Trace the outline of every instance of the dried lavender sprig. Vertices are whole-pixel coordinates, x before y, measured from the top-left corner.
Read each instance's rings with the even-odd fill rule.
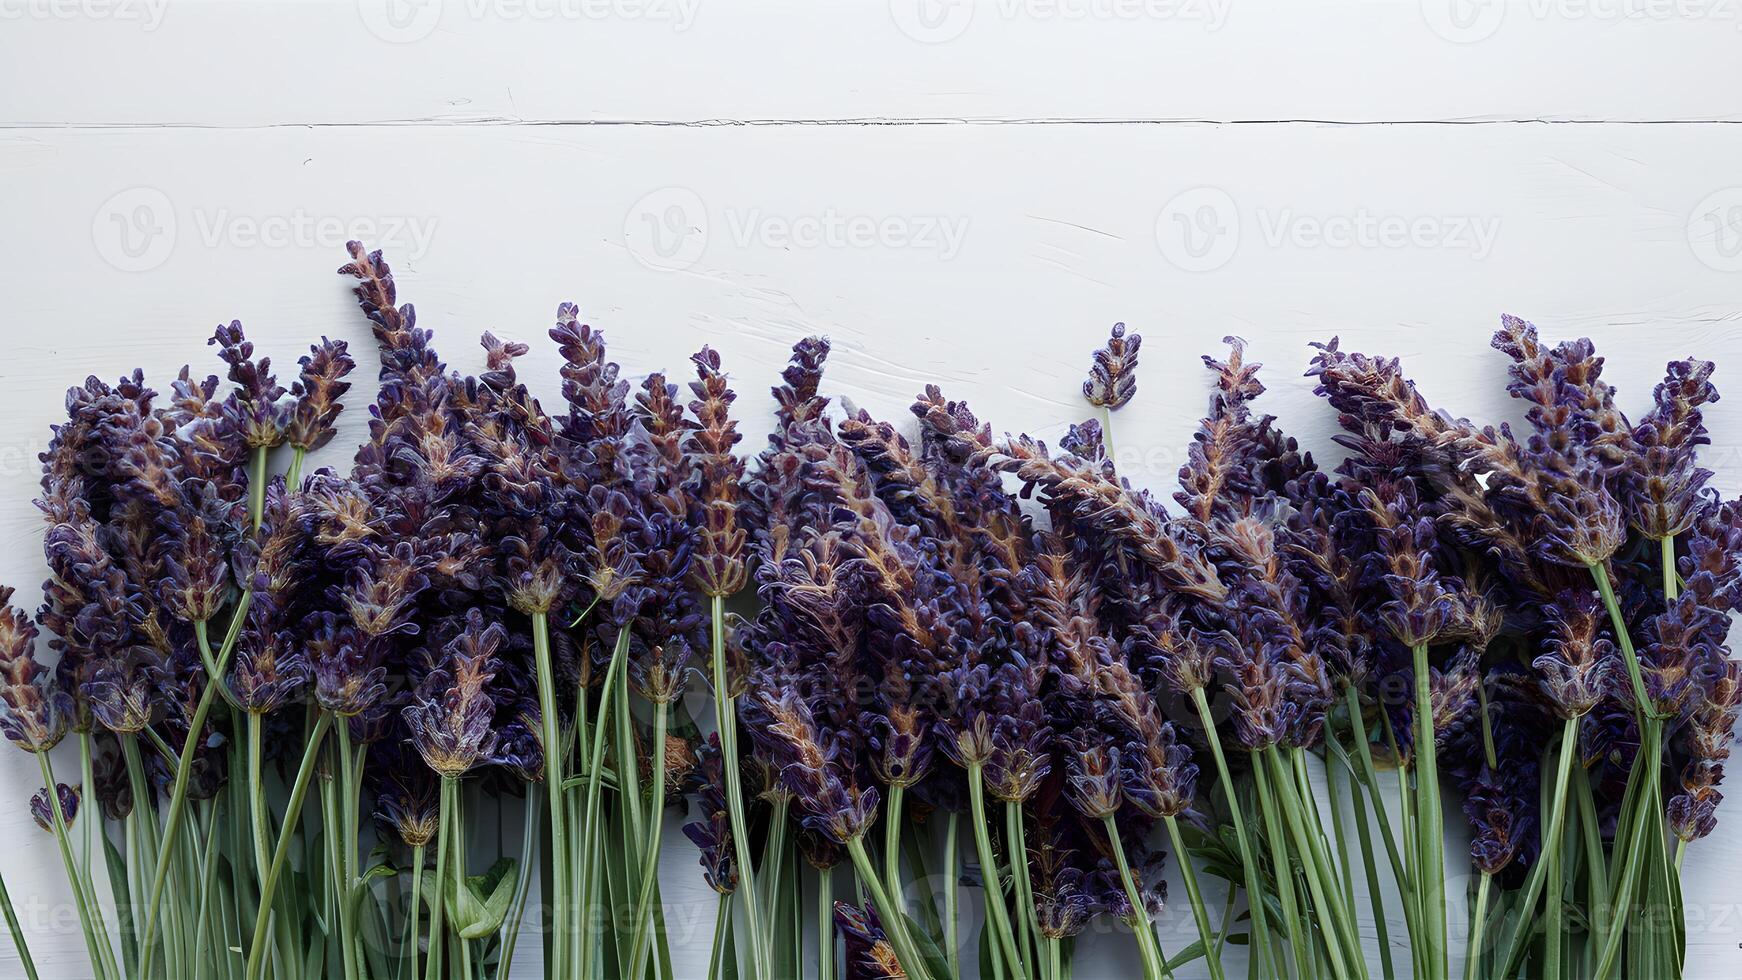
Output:
[[[691,574],[710,601],[714,698],[725,761],[728,809],[751,941],[752,980],[768,980],[770,962],[762,930],[739,773],[737,706],[728,672],[723,600],[743,587],[747,573],[743,555],[748,535],[738,523],[738,499],[744,464],[731,451],[741,437],[729,412],[735,396],[723,371],[718,352],[706,347],[691,358],[697,368],[697,380],[690,385],[696,399],[689,406],[698,423],[687,441],[699,479],[697,502],[700,533]]]
[[[1126,336],[1126,325],[1121,321],[1112,326],[1106,346],[1094,352],[1090,374],[1083,384],[1083,393],[1086,401],[1102,410],[1102,436],[1107,460],[1116,460],[1112,431],[1112,412],[1128,404],[1136,392],[1136,371],[1142,338],[1136,332]]]

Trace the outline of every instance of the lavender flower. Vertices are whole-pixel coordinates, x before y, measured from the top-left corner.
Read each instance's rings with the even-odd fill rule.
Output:
[[[903,980],[907,977],[885,932],[874,908],[867,904],[863,911],[845,903],[837,902],[835,906],[835,919],[844,939],[848,976],[854,980]]]
[[[1472,828],[1471,841],[1472,861],[1479,872],[1490,875],[1499,874],[1511,865],[1535,827],[1534,807],[1528,799],[1520,796],[1521,792],[1534,792],[1535,788],[1484,767],[1478,777],[1471,785],[1462,806]]]
[[[1546,641],[1546,652],[1533,660],[1532,665],[1541,675],[1540,683],[1544,694],[1563,718],[1580,717],[1591,712],[1610,691],[1618,665],[1614,644],[1604,634],[1606,614],[1597,598],[1589,590],[1581,592],[1564,591],[1555,604],[1543,608],[1543,616],[1554,628],[1554,634]]]
[[[225,404],[225,419],[242,433],[245,444],[251,448],[270,448],[284,443],[290,417],[287,407],[280,403],[286,393],[271,372],[270,358],[253,359],[254,347],[245,337],[239,321],[233,321],[229,326],[219,326],[209,344],[220,347],[220,357],[230,365],[230,380],[238,386]]]
[[[741,437],[729,412],[735,397],[722,370],[718,352],[706,347],[691,358],[697,368],[698,380],[690,384],[696,398],[689,406],[698,423],[690,435],[689,446],[699,478],[695,520],[700,531],[691,572],[702,592],[711,597],[725,597],[742,589],[747,576],[743,554],[747,536],[737,519],[739,484],[743,476],[744,465],[732,452]]]
[[[439,797],[438,786],[429,769],[416,764],[415,757],[400,749],[395,749],[394,754],[383,766],[371,767],[381,780],[376,789],[376,820],[409,847],[425,847],[435,840],[439,825]]]
[[[1119,773],[1120,753],[1118,748],[1104,744],[1096,731],[1079,730],[1072,733],[1069,740],[1070,749],[1066,753],[1066,793],[1075,809],[1089,820],[1102,820],[1117,813],[1123,801],[1123,788]]]
[[[314,681],[316,702],[324,709],[341,718],[353,718],[369,712],[382,702],[388,692],[384,651],[380,640],[368,641],[352,626],[340,626],[336,614],[324,612],[315,614],[304,623],[307,657]]]
[[[1709,362],[1689,359],[1670,363],[1666,380],[1654,390],[1655,408],[1643,418],[1631,433],[1639,452],[1624,474],[1629,522],[1649,539],[1658,540],[1676,537],[1690,530],[1706,506],[1701,493],[1713,474],[1696,464],[1697,447],[1711,443],[1703,422],[1702,406],[1718,401],[1718,392],[1709,380],[1716,366]]]
[[[711,732],[698,753],[699,788],[697,800],[700,819],[685,825],[682,832],[698,847],[706,883],[721,895],[735,892],[738,883],[724,781],[726,774],[718,735]]]
[[[876,788],[860,788],[854,777],[851,760],[846,757],[838,740],[819,729],[810,708],[794,690],[766,676],[754,683],[743,707],[744,722],[768,756],[781,785],[791,792],[804,813],[803,824],[842,845],[862,836],[875,819],[879,797]]]
[[[81,788],[61,783],[56,786],[56,796],[63,825],[69,829],[72,825],[78,812],[81,799]],[[56,833],[54,814],[50,807],[49,790],[41,789],[31,797],[29,808],[33,819],[44,832]]]
[[[1127,337],[1125,323],[1113,324],[1107,346],[1094,352],[1094,362],[1088,379],[1083,384],[1084,397],[1092,404],[1108,409],[1118,409],[1128,403],[1135,394],[1136,384],[1135,372],[1142,337],[1134,333]]]
[[[469,610],[464,630],[447,645],[444,660],[431,668],[412,695],[402,714],[414,745],[430,768],[445,778],[456,779],[494,756],[498,735],[491,727],[494,704],[487,688],[500,668],[496,655],[507,634],[499,622],[485,627],[481,610]]]
[[[41,666],[36,653],[37,627],[25,614],[10,605],[13,589],[0,586],[0,703],[0,731],[21,748],[35,754],[55,747],[66,732],[71,706],[65,693],[57,688],[52,670]]]
[[[1722,780],[1737,719],[1742,713],[1742,662],[1727,662],[1723,674],[1693,708],[1685,739],[1689,757],[1681,776],[1681,792],[1669,801],[1667,813],[1671,831],[1681,840],[1690,842],[1709,835],[1716,828],[1716,810],[1724,795],[1717,789]]]
[[[333,341],[323,338],[320,344],[311,347],[311,354],[302,358],[299,380],[292,386],[291,393],[296,399],[285,430],[285,440],[292,448],[308,451],[319,449],[331,440],[334,434],[334,424],[343,407],[340,400],[351,385],[343,380],[356,367],[344,341]]]

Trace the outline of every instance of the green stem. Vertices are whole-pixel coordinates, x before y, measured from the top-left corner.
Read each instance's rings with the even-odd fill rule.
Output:
[[[1211,749],[1223,794],[1226,800],[1240,853],[1254,940],[1250,947],[1251,955],[1260,962],[1268,960],[1270,943],[1261,873],[1252,840],[1229,767],[1224,755],[1205,693],[1200,687],[1191,692],[1201,728]]]
[[[1636,705],[1636,715],[1643,715],[1648,709],[1650,702],[1644,682],[1640,663],[1606,568],[1605,564],[1592,564],[1587,567],[1595,579],[1610,616],[1616,638],[1622,649],[1624,664],[1628,673]]]
[[[1117,466],[1115,447],[1113,439],[1112,416],[1110,407],[1102,405],[1103,425],[1103,443],[1105,451],[1105,458]]]
[[[659,854],[663,823],[661,816],[665,791],[665,744],[670,704],[661,700],[654,703],[653,780],[650,827],[643,855],[640,892],[636,906],[632,950],[632,968],[628,976],[632,980],[643,980],[650,948],[648,926],[651,919],[653,897],[658,878]]]
[[[19,922],[4,879],[0,876],[0,909],[3,913],[15,947],[18,953],[28,980],[39,980],[37,970]]]
[[[833,980],[835,961],[835,947],[833,897],[833,867],[818,869],[817,941],[818,945],[818,980]]]
[[[728,947],[732,932],[732,919],[731,910],[733,893],[720,893],[718,900],[718,906],[708,971],[708,980],[719,980],[728,974]],[[583,976],[580,980],[592,980],[587,976]],[[735,976],[736,970],[731,968],[730,973]]]
[[[452,796],[449,806],[453,827],[451,846],[452,858],[452,883],[457,895],[467,887],[465,878],[467,839],[464,829],[462,801],[460,797],[460,782],[456,779],[444,779],[444,791]],[[459,953],[459,976],[465,980],[472,980],[474,973],[472,967],[470,942],[456,930],[452,938]]]
[[[605,737],[610,725],[615,686],[621,682],[627,653],[626,637],[621,635],[602,683],[599,716],[594,730],[590,756],[592,763],[588,769],[582,844],[582,859],[576,866],[583,876],[579,893],[582,922],[579,977],[583,980],[593,978],[598,936],[594,924],[597,896],[595,892],[597,864],[595,860],[602,837],[599,825]]]
[[[251,467],[249,508],[250,524],[253,531],[258,531],[263,521],[267,481],[265,477],[267,470],[269,447],[260,446],[255,448]]]
[[[723,596],[711,596],[712,674],[717,722],[722,744],[728,813],[737,856],[741,890],[746,897],[745,906],[746,920],[751,940],[751,980],[769,980],[769,970],[759,913],[750,846],[749,826],[745,814],[740,773],[735,698],[731,691],[726,654]]]
[[[1261,750],[1253,749],[1251,753],[1252,773],[1259,797],[1259,808],[1265,827],[1265,835],[1271,854],[1274,876],[1277,882],[1279,903],[1283,913],[1289,948],[1299,977],[1304,978],[1312,973],[1309,961],[1310,949],[1305,930],[1299,918],[1293,883],[1294,877],[1285,839],[1276,812],[1277,806],[1270,787]]]
[[[445,877],[447,873],[449,844],[452,834],[452,796],[449,779],[443,778],[441,782],[437,840],[437,853],[428,946],[429,951],[423,980],[437,980],[441,976],[445,942]]]
[[[169,864],[169,855],[177,839],[185,811],[193,758],[212,706],[223,685],[223,677],[251,602],[252,590],[244,592],[233,613],[227,636],[217,657],[211,660],[206,686],[197,705],[176,766],[169,807],[154,864],[153,881],[147,905],[146,927],[140,946],[139,968],[144,975],[150,974],[157,925]],[[195,622],[196,635],[205,638],[206,622]]]
[[[1573,718],[1564,722],[1559,763],[1548,825],[1542,829],[1542,852],[1528,878],[1520,902],[1516,904],[1517,918],[1509,934],[1496,977],[1509,977],[1514,975],[1525,949],[1525,937],[1531,932],[1537,899],[1541,895],[1550,861],[1560,845],[1566,815],[1567,789],[1572,759],[1577,752],[1579,719]]]
[[[910,980],[931,980],[907,930],[904,917],[892,914],[881,919],[901,966]],[[865,849],[862,838],[855,837],[847,841],[846,846],[862,884],[870,894],[870,899],[878,909],[894,909],[893,905]]]
[[[638,874],[640,864],[640,849],[645,837],[645,823],[639,786],[639,755],[631,706],[630,692],[631,684],[624,678],[613,691],[616,702],[614,752],[620,799],[627,817],[626,842],[629,849],[629,868]],[[627,652],[630,638],[630,629],[626,626],[619,630],[618,645]],[[630,881],[632,888],[638,887],[638,881]]]
[[[1415,683],[1415,756],[1417,765],[1418,821],[1417,836],[1422,926],[1427,939],[1426,960],[1431,978],[1444,978],[1447,972],[1446,899],[1444,884],[1443,813],[1440,803],[1436,737],[1433,717],[1427,644],[1418,644],[1413,647]]]
[[[424,869],[426,845],[419,844],[412,847],[412,889],[408,903],[408,920],[406,942],[409,948],[409,971],[405,975],[412,980],[419,980],[420,911],[423,901],[422,877]],[[512,946],[505,955],[503,973],[504,977],[509,976],[507,965],[512,960]]]
[[[998,947],[1015,980],[1026,980],[1023,957],[1019,954],[1009,912],[1004,898],[999,868],[991,844],[984,796],[983,767],[979,762],[968,766],[968,784],[977,851],[979,858],[988,920],[996,938]]]
[[[286,479],[287,489],[292,492],[297,491],[300,485],[302,471],[304,466],[307,450],[301,447],[293,447],[292,458],[287,470]]]
[[[1103,820],[1120,873],[1127,899],[1132,908],[1133,922],[1140,953],[1143,959],[1146,980],[1157,980],[1170,974],[1156,938],[1146,905],[1128,861],[1113,814],[1107,814]]]
[[[1675,548],[1675,538],[1666,537],[1660,540],[1664,594],[1669,603],[1674,604],[1679,596],[1679,581]]]
[[[905,784],[896,783],[889,787],[888,799],[883,815],[885,830],[884,858],[886,879],[885,884],[891,896],[898,904],[892,912],[898,911],[904,914],[906,909],[905,890],[902,885],[900,870],[900,844]]]
[[[359,786],[359,777],[351,742],[348,719],[336,718],[333,726],[337,735],[340,775],[339,800],[341,823],[337,835],[340,855],[338,902],[342,961],[348,978],[357,978],[358,972],[356,911],[351,897],[359,876],[357,845],[358,826],[355,801]]]
[[[561,745],[555,681],[550,642],[548,614],[536,611],[531,616],[543,744],[551,749],[545,752],[545,784],[549,789],[549,812],[551,825],[552,875],[550,900],[552,922],[559,923],[552,938],[551,977],[562,978],[566,976],[571,957],[571,934],[561,926],[572,886],[568,873],[568,841],[562,789],[564,775],[562,753],[554,748]],[[533,820],[530,809],[527,816],[529,823]]]
[[[530,889],[531,876],[530,871],[538,863],[538,823],[536,816],[544,786],[536,783],[529,787],[525,810],[521,856],[521,871],[515,894],[506,922],[506,931],[497,974],[505,980],[513,975],[511,969],[522,929],[526,903]]]
[[[961,977],[960,941],[957,917],[960,874],[958,846],[959,838],[959,814],[951,810],[946,819],[944,853],[944,923],[947,964],[951,978]]]
[[[202,942],[208,930],[213,893],[215,888],[217,862],[216,858],[217,803],[215,799],[208,810],[204,839],[205,843],[200,862],[200,889],[194,934],[196,943]],[[194,980],[204,980],[211,950],[196,947],[196,960],[194,970]]]
[[[1179,866],[1205,953],[1212,980],[1224,980],[1225,975],[1221,961],[1216,936],[1205,907],[1196,873],[1175,816],[1169,815],[1163,818],[1176,855],[1176,862]]]
[[[1545,955],[1543,976],[1549,980],[1565,980],[1563,969],[1563,950],[1565,942],[1562,901],[1564,888],[1563,847],[1557,845],[1548,857],[1545,887]]]
[[[1350,855],[1346,835],[1340,786],[1341,781],[1337,767],[1327,764],[1325,770],[1326,782],[1335,846],[1338,858],[1344,908],[1351,910],[1354,906],[1354,880]]]
[[[107,941],[107,930],[103,926],[100,914],[90,907],[73,852],[58,794],[58,786],[47,751],[37,751],[36,755],[47,789],[52,828],[60,850],[69,885],[72,890],[94,973],[101,980],[114,976],[107,957],[103,954],[103,948]]]
[[[1600,958],[1593,975],[1596,980],[1606,980],[1613,968],[1628,921],[1634,887],[1638,877],[1637,870],[1647,844],[1647,821],[1637,820],[1633,823],[1632,832],[1622,866],[1623,870],[1619,883],[1619,889],[1612,903],[1614,910]]]
[[[262,885],[259,906],[261,911],[257,917],[246,968],[247,980],[255,980],[259,977],[266,940],[269,931],[273,896],[287,859],[295,829],[316,767],[319,751],[331,719],[323,712],[312,731],[290,794],[284,823],[270,869]]]
[[[1493,877],[1485,871],[1481,877],[1471,928],[1465,972],[1465,980],[1477,980],[1484,951],[1484,936],[1486,917],[1486,909],[1489,899]]]
[[[1006,800],[1005,807],[1007,845],[1019,910],[1015,917],[1019,928],[1019,943],[1031,976],[1037,975],[1040,965],[1031,957],[1031,951],[1038,948],[1039,929],[1028,861],[1022,802]]]
[[[1395,980],[1395,965],[1376,861],[1374,856],[1368,815],[1366,795],[1359,784],[1361,780],[1351,768],[1351,792],[1358,842],[1368,889],[1371,909],[1374,919],[1377,941],[1380,950],[1384,980]],[[1413,922],[1405,903],[1406,928]],[[1356,731],[1356,738],[1365,739],[1365,732]],[[1346,765],[1349,760],[1345,754],[1341,760]]]
[[[786,886],[783,876],[787,845],[791,800],[782,795],[772,807],[765,839],[759,879],[763,892],[760,898],[769,914],[764,943],[769,952],[771,971],[777,966],[776,956],[781,924],[779,913],[783,891]]]
[[[85,792],[95,794],[95,784],[91,733],[87,731],[80,731],[77,738],[80,755],[81,786]],[[94,846],[93,828],[101,821],[88,820],[81,823],[81,833],[80,854],[82,867],[91,868]]]
[[[1341,980],[1352,975],[1348,963],[1349,950],[1348,917],[1337,902],[1334,884],[1327,882],[1331,871],[1315,850],[1303,815],[1297,793],[1278,749],[1273,746],[1263,751],[1264,761],[1269,764],[1274,785],[1273,793],[1280,806],[1283,823],[1293,837],[1295,852],[1300,856],[1309,893],[1318,918],[1325,946],[1330,956],[1333,975]],[[1353,955],[1360,955],[1358,942]]]

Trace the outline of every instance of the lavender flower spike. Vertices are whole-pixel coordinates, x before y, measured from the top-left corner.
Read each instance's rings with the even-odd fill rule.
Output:
[[[414,746],[432,769],[445,778],[456,779],[495,756],[497,735],[492,728],[494,702],[486,689],[500,668],[496,653],[506,639],[506,630],[499,624],[484,625],[481,611],[470,610],[464,631],[448,645],[446,660],[428,673],[402,712]]]
[[[71,828],[78,812],[82,795],[81,788],[61,783],[56,788],[60,812],[65,826]],[[44,832],[55,833],[53,813],[50,809],[48,790],[42,789],[32,796],[29,807],[33,820]]]
[[[37,627],[26,614],[10,605],[13,589],[0,586],[0,703],[0,732],[26,751],[37,753],[53,748],[67,732],[71,700],[55,685],[53,672],[41,665],[36,653]]]
[[[1126,325],[1121,321],[1112,326],[1107,346],[1094,352],[1094,361],[1088,378],[1083,385],[1084,396],[1092,404],[1109,410],[1121,408],[1131,400],[1135,393],[1138,356],[1142,338],[1137,334],[1126,335]]]

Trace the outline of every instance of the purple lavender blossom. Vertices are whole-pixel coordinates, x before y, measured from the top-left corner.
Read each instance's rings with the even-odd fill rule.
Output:
[[[68,828],[72,826],[79,810],[82,788],[61,783],[56,786],[56,796],[63,825]],[[50,807],[48,789],[41,789],[31,797],[29,807],[33,820],[44,832],[56,833],[54,814]]]
[[[402,712],[413,743],[429,767],[445,778],[457,779],[494,756],[498,735],[491,727],[494,704],[487,688],[501,666],[496,658],[507,632],[498,622],[485,626],[481,610],[469,611],[464,630],[447,645],[444,657],[425,675]]]
[[[719,894],[730,894],[736,890],[738,881],[724,781],[726,771],[717,734],[710,734],[698,753],[699,786],[697,800],[700,819],[686,824],[682,832],[698,847],[706,883]]]
[[[36,652],[37,627],[25,614],[9,604],[14,590],[0,586],[0,705],[0,731],[21,748],[34,754],[53,748],[65,734],[71,710],[69,699],[55,684],[53,671],[40,664]]]
[[[1083,385],[1084,396],[1091,404],[1109,409],[1119,409],[1131,400],[1136,390],[1136,370],[1142,337],[1136,333],[1126,336],[1126,325],[1122,322],[1113,324],[1107,345],[1094,353],[1094,361],[1088,378]]]

